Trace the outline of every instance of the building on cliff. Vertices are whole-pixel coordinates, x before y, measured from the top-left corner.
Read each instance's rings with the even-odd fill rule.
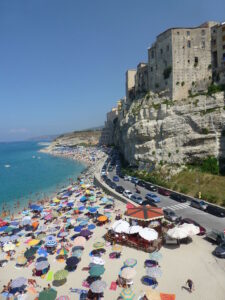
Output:
[[[100,144],[105,145],[112,145],[113,143],[113,134],[114,122],[115,120],[118,116],[118,108],[116,107],[117,108],[112,108],[112,110],[111,111],[107,113],[107,119],[104,126],[100,139]]]
[[[218,24],[212,27],[211,29],[212,39],[211,43],[212,51],[212,64],[213,80],[221,84],[225,84],[225,21],[224,23]]]

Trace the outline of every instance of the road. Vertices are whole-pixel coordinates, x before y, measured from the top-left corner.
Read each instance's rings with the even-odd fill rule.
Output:
[[[194,208],[190,206],[190,202],[188,201],[184,203],[180,203],[174,200],[173,200],[166,196],[160,195],[156,192],[153,192],[156,194],[160,197],[161,201],[160,203],[157,203],[157,206],[163,208],[168,208],[175,211],[175,212],[179,217],[186,218],[190,218],[194,220],[207,229],[207,231],[211,230],[212,229],[216,229],[221,231],[225,231],[225,218],[223,218],[217,217],[203,211]],[[116,182],[117,185],[120,185],[134,193],[135,193],[136,190],[134,184],[121,178],[119,178],[119,182]],[[138,186],[138,189],[141,191],[141,195],[143,199],[145,199],[145,195],[150,192],[150,191],[142,187]],[[108,173],[108,177],[112,180],[114,175],[116,175],[114,169],[113,171]]]

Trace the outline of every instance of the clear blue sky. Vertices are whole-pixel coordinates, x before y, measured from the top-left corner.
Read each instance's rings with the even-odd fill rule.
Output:
[[[125,93],[125,71],[129,68],[134,68],[141,61],[147,61],[147,49],[155,39],[156,35],[170,27],[183,26],[195,26],[207,20],[225,21],[225,0],[191,0],[186,1],[180,0],[115,0],[111,1],[101,0],[0,0],[0,140],[15,140],[45,134],[52,134],[87,128],[104,124],[105,115]]]

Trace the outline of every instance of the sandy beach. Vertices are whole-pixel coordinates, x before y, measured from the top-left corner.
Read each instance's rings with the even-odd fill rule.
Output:
[[[151,257],[149,253],[122,246],[120,258],[113,259],[108,256],[113,251],[113,247],[102,238],[114,222],[118,210],[122,216],[126,210],[126,205],[114,199],[110,200],[110,196],[105,194],[98,188],[93,185],[93,175],[96,168],[96,163],[106,155],[97,149],[94,156],[92,150],[83,149],[81,153],[57,153],[57,155],[63,155],[73,159],[77,159],[85,161],[90,167],[82,174],[79,182],[73,184],[73,193],[67,198],[62,196],[66,194],[66,190],[57,196],[62,198],[56,202],[51,201],[44,204],[43,212],[51,213],[52,210],[58,209],[60,204],[64,204],[65,210],[60,209],[57,219],[51,219],[45,226],[47,235],[51,234],[48,229],[59,225],[57,233],[57,243],[56,250],[60,251],[64,247],[68,249],[67,257],[71,257],[74,240],[70,238],[76,233],[73,228],[78,225],[77,214],[74,213],[74,207],[86,206],[79,213],[79,217],[83,218],[88,211],[88,207],[98,207],[97,212],[101,215],[106,215],[106,211],[102,202],[103,198],[108,199],[112,206],[109,210],[107,215],[110,222],[99,226],[90,218],[87,225],[82,228],[86,229],[88,225],[95,224],[96,227],[92,230],[93,234],[85,243],[80,260],[75,271],[69,272],[66,278],[66,283],[60,286],[54,286],[53,280],[47,280],[48,274],[43,276],[32,276],[32,271],[35,267],[36,259],[40,256],[36,254],[30,265],[17,267],[16,262],[19,255],[25,252],[30,247],[27,242],[31,237],[26,236],[29,231],[20,231],[24,233],[16,240],[20,243],[15,246],[15,253],[11,254],[11,259],[7,258],[7,253],[4,249],[5,244],[1,243],[2,250],[0,251],[1,259],[8,259],[0,269],[0,291],[11,280],[22,276],[27,279],[35,279],[38,285],[34,288],[27,284],[26,293],[18,298],[9,298],[12,299],[37,299],[39,293],[50,284],[52,288],[57,291],[57,297],[66,295],[71,299],[79,299],[79,294],[75,292],[71,292],[69,288],[88,290],[83,285],[83,283],[89,275],[88,271],[83,268],[88,268],[91,261],[90,252],[95,249],[93,245],[97,242],[103,242],[105,251],[102,255],[104,262],[105,271],[101,277],[102,280],[106,282],[107,286],[104,291],[104,300],[117,299],[122,291],[121,287],[117,286],[116,290],[110,290],[111,283],[117,280],[120,269],[123,265],[126,259],[133,258],[137,260],[137,264],[135,267],[137,273],[133,280],[132,290],[135,295],[133,299],[137,299],[144,294],[147,288],[141,283],[141,279],[146,273],[144,266],[144,262]],[[191,243],[186,245],[182,244],[179,248],[163,247],[160,249],[161,259],[159,259],[159,264],[162,271],[162,276],[158,278],[158,285],[154,290],[162,293],[175,294],[178,300],[194,299],[199,300],[210,300],[214,299],[221,300],[225,300],[225,261],[214,257],[211,252],[216,248],[203,238],[199,236],[194,236]],[[59,270],[66,268],[66,260],[56,260],[57,253],[47,256],[51,271],[55,274]],[[195,289],[191,294],[184,285],[189,277],[193,280]],[[45,215],[38,216],[39,228],[46,223]],[[63,231],[67,232],[66,241],[60,241],[58,234]],[[95,199],[94,203],[80,201],[83,196]],[[32,232],[33,238],[38,239],[38,228]],[[21,222],[25,215],[18,217],[18,222]],[[67,206],[69,202],[74,202],[70,209]],[[35,214],[30,210],[28,214],[29,217]],[[71,224],[71,229],[66,229],[67,224]],[[0,237],[8,235],[2,231]],[[0,295],[1,299],[7,299],[7,297]],[[68,187],[67,191],[71,191],[71,187]],[[65,218],[70,220],[65,223]]]

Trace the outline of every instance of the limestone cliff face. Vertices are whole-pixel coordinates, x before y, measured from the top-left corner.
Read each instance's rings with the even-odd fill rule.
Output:
[[[156,164],[160,162],[175,164],[181,164],[191,162],[211,156],[217,157],[222,161],[225,157],[225,104],[224,93],[220,92],[211,96],[202,95],[173,102],[168,99],[164,99],[160,98],[154,94],[150,94],[145,98],[134,101],[126,111],[122,111],[119,116],[114,131],[114,142],[120,149],[129,163],[139,165],[149,163]]]

